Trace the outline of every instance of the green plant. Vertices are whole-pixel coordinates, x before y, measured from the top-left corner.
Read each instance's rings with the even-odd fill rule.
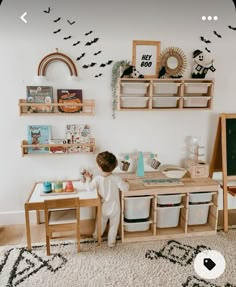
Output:
[[[124,60],[119,61],[115,62],[112,68],[112,80],[111,84],[112,90],[112,98],[113,96],[112,107],[112,108],[113,111],[112,116],[114,120],[116,116],[117,104],[117,83],[118,79],[120,76],[120,70],[123,69],[123,70],[129,66],[130,65],[130,61]]]

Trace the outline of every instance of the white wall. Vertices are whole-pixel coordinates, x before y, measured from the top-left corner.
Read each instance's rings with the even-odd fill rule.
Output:
[[[0,176],[0,224],[24,222],[24,204],[35,181],[78,178],[80,167],[95,168],[95,155],[88,154],[29,157],[21,157],[20,142],[26,138],[26,125],[31,124],[50,124],[52,128],[52,137],[57,138],[64,137],[65,124],[86,123],[91,125],[92,134],[96,138],[97,152],[108,150],[116,154],[138,150],[158,153],[161,163],[181,164],[186,155],[186,138],[192,135],[201,137],[201,144],[206,146],[205,152],[207,161],[211,157],[219,112],[235,112],[235,71],[236,61],[235,52],[236,44],[235,31],[228,29],[228,25],[236,26],[235,10],[232,1],[212,0],[170,0],[166,1],[156,0],[98,1],[94,0],[60,1],[9,1],[3,1],[0,10],[0,66],[1,98],[0,129],[1,133],[0,150],[1,171]],[[95,61],[99,64],[106,61],[132,60],[132,40],[160,40],[162,49],[174,45],[184,51],[188,59],[188,68],[184,76],[186,78],[190,77],[192,61],[192,52],[196,49],[205,49],[205,45],[200,40],[200,36],[211,39],[213,43],[208,46],[215,61],[216,72],[207,76],[216,78],[213,109],[209,111],[200,110],[143,112],[119,112],[115,121],[112,117],[111,66],[103,68],[95,67],[83,70],[82,65]],[[79,73],[79,81],[71,81],[66,67],[61,63],[55,63],[49,66],[47,73],[48,79],[47,85],[52,85],[55,92],[57,88],[82,88],[84,98],[94,98],[96,102],[96,115],[92,117],[69,116],[65,117],[36,116],[32,117],[20,117],[18,111],[18,99],[26,97],[26,85],[39,85],[36,79],[37,67],[41,59],[49,53],[54,52],[56,47],[75,61]],[[84,46],[85,40],[91,40],[95,37],[99,38],[97,44],[88,48]],[[201,21],[203,15],[219,16],[219,21]],[[19,18],[26,10],[28,23],[24,24]],[[213,33],[214,29],[222,35],[222,39],[217,38]],[[72,27],[67,23],[67,19],[77,21]],[[80,62],[76,60],[84,51],[86,55]],[[86,38],[83,34],[91,30],[95,32]],[[93,53],[99,50],[103,52],[95,59]],[[72,39],[66,41],[61,38],[72,34]],[[51,13],[47,14],[42,11],[51,6]],[[75,47],[71,45],[81,39],[81,44]],[[52,21],[58,17],[62,18],[58,24]],[[103,76],[98,79],[93,76],[101,72]],[[58,34],[52,34],[58,28],[63,30]]]

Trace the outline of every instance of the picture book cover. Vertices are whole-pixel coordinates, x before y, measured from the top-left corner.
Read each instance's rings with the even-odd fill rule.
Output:
[[[82,94],[82,90],[78,89],[68,89],[70,90],[64,89],[58,89],[57,92],[57,99],[58,103],[64,104],[65,103],[71,103],[71,105],[59,106],[58,105],[58,109],[60,112],[69,113],[75,113],[80,112],[83,110],[82,107],[83,106],[73,105],[73,103],[78,104],[82,104],[83,100]]]
[[[91,151],[91,147],[89,145],[87,146],[82,146],[79,144],[90,144],[91,133],[89,125],[85,124],[69,124],[71,125],[66,125],[65,137],[68,144],[78,144],[78,146],[75,146],[68,148],[68,152],[89,152]]]
[[[27,102],[30,103],[37,103],[48,104],[53,103],[53,88],[50,86],[27,86]],[[53,112],[53,106],[48,105],[36,106],[33,105],[29,107],[28,111],[34,113],[40,112],[40,113],[44,112],[46,113]]]
[[[28,125],[27,128],[27,136],[28,144],[32,145],[49,144],[51,139],[51,127],[48,125]],[[49,153],[49,147],[42,147],[36,146],[34,147],[29,147],[28,149],[28,153]]]

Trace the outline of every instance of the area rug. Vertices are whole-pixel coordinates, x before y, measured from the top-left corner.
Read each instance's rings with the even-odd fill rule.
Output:
[[[104,287],[108,286],[125,287],[150,287],[154,286],[169,287],[203,287],[207,286],[212,287],[236,287],[236,231],[231,231],[226,234],[222,232],[212,236],[187,238],[176,240],[169,240],[133,243],[122,243],[118,241],[116,247],[112,248],[107,247],[107,242],[103,241],[101,246],[97,246],[93,241],[85,240],[81,243],[81,252],[77,254],[75,242],[71,241],[63,242],[52,242],[51,256],[46,256],[45,244],[37,244],[33,245],[33,250],[29,252],[25,246],[4,246],[0,248],[0,287],[7,287],[17,286],[22,287],[65,287],[77,286],[82,287]],[[217,250],[224,256],[226,263],[226,267],[225,271],[219,278],[211,280],[206,280],[198,276],[195,272],[193,264],[195,258],[199,252],[208,249]]]

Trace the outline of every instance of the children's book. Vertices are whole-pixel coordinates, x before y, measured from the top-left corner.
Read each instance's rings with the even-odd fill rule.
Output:
[[[49,104],[53,103],[53,88],[50,86],[27,86],[27,102],[30,103],[38,103]],[[46,113],[53,112],[53,106],[47,105],[40,105],[36,106],[32,105],[31,107],[30,105],[28,111],[34,113],[40,112],[40,113],[44,112]]]
[[[82,90],[74,89],[68,89],[70,90],[64,89],[58,89],[57,92],[57,99],[58,103],[62,104],[67,103],[71,103],[71,105],[58,106],[58,110],[61,112],[68,113],[72,113],[81,112],[82,110],[82,106],[72,104],[82,104],[83,99],[82,94]]]
[[[90,152],[90,146],[82,146],[79,144],[90,144],[90,138],[91,136],[90,129],[89,125],[85,124],[73,124],[69,125],[66,125],[66,128],[65,137],[68,144],[78,144],[78,145],[71,147],[68,148],[68,152]]]
[[[36,145],[35,147],[29,147],[28,149],[28,153],[49,153],[49,147],[41,147],[37,145],[43,144],[49,144],[49,143],[51,139],[51,127],[48,125],[28,125],[27,128],[27,134],[28,144],[32,145]]]

